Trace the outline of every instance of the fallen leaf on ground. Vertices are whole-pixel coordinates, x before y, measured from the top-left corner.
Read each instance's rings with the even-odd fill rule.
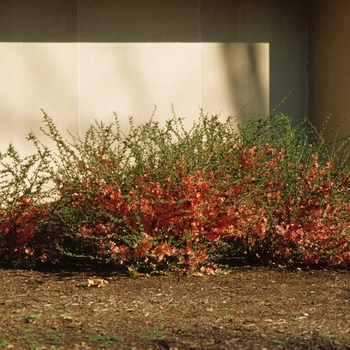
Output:
[[[89,278],[87,284],[88,287],[95,286],[99,287],[99,288],[104,286],[105,284],[109,284],[107,283],[109,282],[103,279],[97,278]]]

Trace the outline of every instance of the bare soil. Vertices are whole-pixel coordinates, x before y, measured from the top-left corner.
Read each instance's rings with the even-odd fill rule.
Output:
[[[67,270],[34,271],[2,268],[0,272],[0,348],[31,349],[222,349],[350,349],[350,276],[348,271],[289,271],[283,268],[239,267],[226,275],[211,277],[178,274],[149,276],[145,274],[131,277],[119,273],[88,270],[79,271]]]

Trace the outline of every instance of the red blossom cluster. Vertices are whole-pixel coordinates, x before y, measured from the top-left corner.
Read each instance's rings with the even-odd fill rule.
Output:
[[[344,195],[349,189],[349,179],[344,177],[341,181],[336,182],[333,173],[333,167],[330,163],[320,166],[318,162],[318,154],[314,153],[310,158],[309,167],[299,165],[301,175],[298,190],[294,198],[289,198],[284,207],[279,210],[279,220],[275,228],[275,237],[274,241],[276,254],[295,263],[297,259],[303,263],[309,265],[323,264],[324,265],[349,267],[350,263],[350,251],[349,247],[350,237],[350,207]]]
[[[237,256],[248,257],[255,256],[266,262],[276,261],[293,264],[350,266],[349,232],[350,226],[350,206],[343,195],[349,185],[348,177],[336,182],[332,164],[319,165],[318,153],[312,154],[305,164],[288,164],[284,148],[278,151],[267,144],[263,147],[246,147],[236,144],[226,148],[216,169],[201,169],[188,173],[181,167],[172,170],[175,175],[155,180],[150,169],[146,169],[143,175],[135,175],[135,179],[126,183],[115,174],[113,178],[113,162],[103,156],[102,168],[108,175],[108,181],[91,166],[88,171],[94,175],[79,184],[66,182],[61,188],[61,198],[54,202],[43,205],[35,204],[23,196],[15,210],[9,211],[2,209],[0,213],[1,255],[17,260],[37,259],[42,261],[62,259],[62,252],[68,252],[72,255],[84,255],[107,260],[112,260],[131,269],[141,266],[151,269],[161,269],[183,266],[210,274],[219,273],[218,262]],[[294,178],[288,182],[284,171],[287,167],[294,168]],[[232,162],[232,168],[226,168]]]
[[[47,236],[45,229],[46,225],[50,218],[49,211],[49,204],[44,204],[40,205],[36,204],[26,196],[22,196],[16,206],[10,210],[0,209],[0,216],[1,219],[0,224],[1,239],[0,244],[1,257],[8,260],[19,264],[23,263],[32,264],[38,261],[44,262],[48,260],[54,262],[57,255],[54,236]]]

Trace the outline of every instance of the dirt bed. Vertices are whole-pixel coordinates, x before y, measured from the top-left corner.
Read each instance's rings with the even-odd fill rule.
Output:
[[[215,277],[171,275],[167,276],[154,276],[140,275],[129,277],[114,272],[72,271],[34,271],[7,269],[0,269],[0,348],[31,349],[222,349],[350,349],[350,276],[348,271],[288,271],[282,268],[278,269],[240,267],[225,275]]]

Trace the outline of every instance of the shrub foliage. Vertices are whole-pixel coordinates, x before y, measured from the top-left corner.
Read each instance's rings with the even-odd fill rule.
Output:
[[[236,259],[264,264],[350,267],[350,248],[349,137],[327,143],[323,130],[317,130],[306,121],[294,127],[291,119],[283,115],[257,116],[253,118],[229,117],[223,123],[218,116],[209,116],[202,112],[190,130],[185,130],[181,119],[175,115],[162,126],[152,118],[141,126],[135,126],[132,118],[129,119],[129,131],[123,134],[117,116],[110,125],[97,122],[89,128],[84,137],[70,134],[69,140],[64,139],[51,118],[44,112],[44,126],[41,131],[55,143],[55,149],[51,150],[32,132],[27,138],[36,148],[36,153],[22,159],[12,144],[0,156],[0,259],[16,264],[58,263],[70,258],[84,257],[121,266],[130,271],[187,268],[213,274]]]

